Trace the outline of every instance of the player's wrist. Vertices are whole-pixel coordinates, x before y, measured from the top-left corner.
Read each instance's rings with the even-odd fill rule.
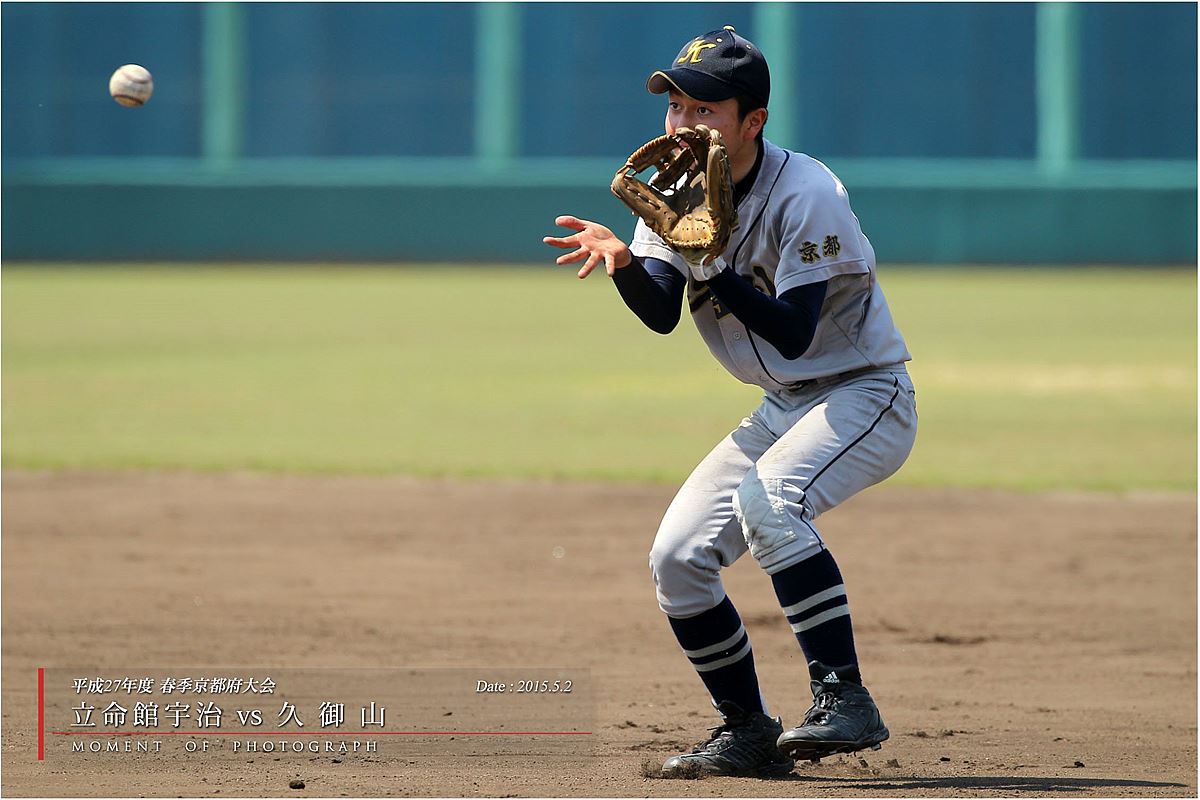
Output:
[[[728,266],[722,256],[712,256],[708,253],[695,257],[684,255],[685,260],[694,279],[698,281],[707,281],[724,271]]]
[[[634,255],[628,246],[624,246],[614,257],[614,267],[619,270],[627,267],[631,265],[635,259]]]

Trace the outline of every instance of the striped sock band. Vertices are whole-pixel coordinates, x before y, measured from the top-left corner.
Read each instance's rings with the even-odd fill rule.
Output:
[[[857,666],[850,611],[841,574],[831,553],[826,549],[817,554],[771,576],[777,597],[808,661],[816,660],[832,666]]]
[[[748,635],[732,602],[728,597],[712,609],[688,618],[667,618],[681,647],[702,680],[716,704],[731,700],[747,712],[764,711]]]

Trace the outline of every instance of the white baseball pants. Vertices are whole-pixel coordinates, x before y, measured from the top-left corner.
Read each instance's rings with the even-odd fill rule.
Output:
[[[917,418],[914,387],[903,365],[814,380],[795,390],[766,394],[761,405],[703,459],[680,489],[663,518],[649,556],[660,608],[671,617],[690,617],[716,606],[726,597],[719,572],[749,550],[767,574],[773,574],[816,554],[825,546],[813,523],[821,514],[896,472],[910,453],[915,440]]]

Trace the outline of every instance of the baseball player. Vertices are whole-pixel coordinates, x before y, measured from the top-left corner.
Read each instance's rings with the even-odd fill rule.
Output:
[[[720,132],[728,151],[738,222],[722,255],[709,263],[689,263],[639,220],[629,246],[601,224],[566,215],[555,220],[575,233],[543,239],[548,244],[573,251],[557,258],[558,264],[582,263],[580,279],[603,263],[625,303],[650,328],[665,335],[677,326],[684,297],[697,328],[716,359],[737,379],[764,389],[763,402],[705,457],[682,486],[660,524],[649,559],[660,607],[723,720],[708,740],[664,763],[665,776],[691,773],[768,777],[789,773],[796,758],[808,759],[878,747],[890,734],[863,682],[854,641],[846,588],[834,557],[814,524],[823,513],[897,471],[912,450],[917,424],[914,389],[904,365],[911,357],[889,311],[876,274],[875,254],[850,206],[846,188],[824,164],[804,154],[783,150],[764,138],[770,83],[766,60],[756,46],[728,26],[688,41],[669,68],[649,76],[647,90],[667,96],[666,131],[703,124]],[[801,725],[786,731],[761,697],[750,641],[733,603],[723,588],[720,572],[748,551],[768,576],[807,661],[813,701]]]

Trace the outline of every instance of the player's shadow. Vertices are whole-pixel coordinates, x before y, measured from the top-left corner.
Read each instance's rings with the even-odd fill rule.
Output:
[[[968,776],[871,778],[845,778],[794,773],[782,779],[786,781],[835,783],[848,791],[858,789],[887,792],[948,789],[1023,792],[1053,792],[1068,793],[1120,788],[1189,788],[1187,784],[1169,782],[1108,778],[1078,778],[1061,776],[1047,777]]]

